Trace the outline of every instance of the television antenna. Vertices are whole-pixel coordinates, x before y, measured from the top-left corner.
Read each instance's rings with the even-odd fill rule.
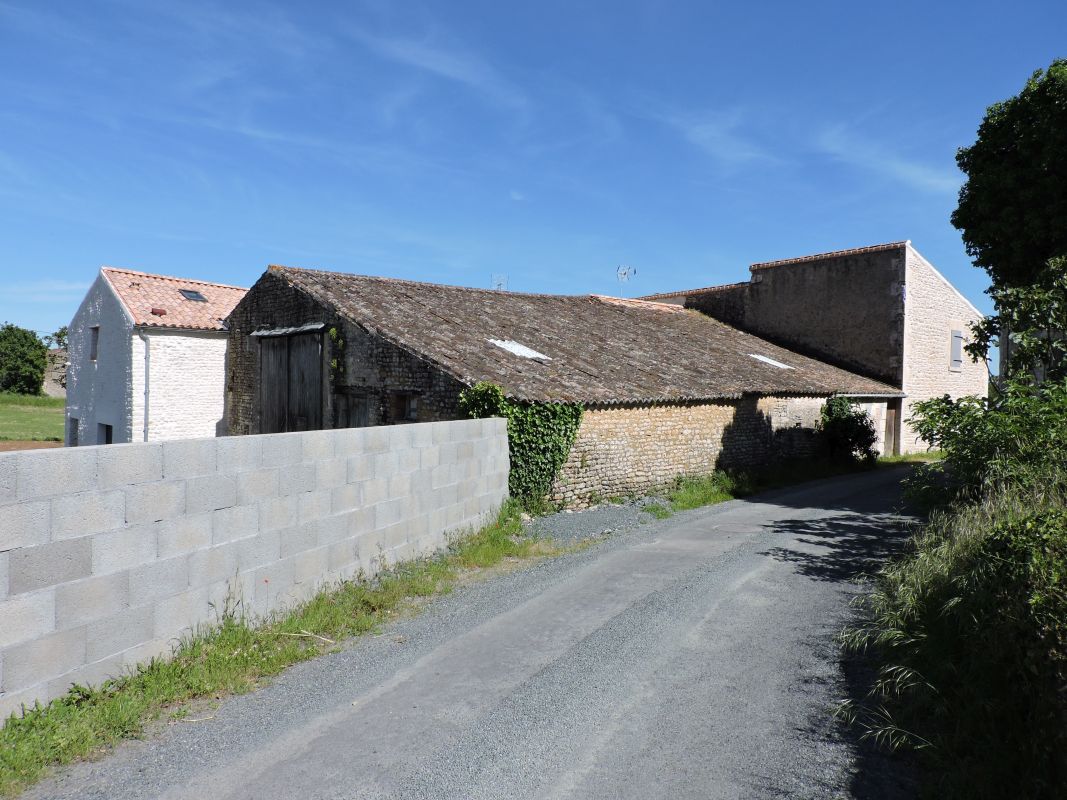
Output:
[[[637,273],[636,267],[622,265],[618,266],[616,273],[618,281],[621,283],[625,283],[629,281],[631,277],[636,277]]]

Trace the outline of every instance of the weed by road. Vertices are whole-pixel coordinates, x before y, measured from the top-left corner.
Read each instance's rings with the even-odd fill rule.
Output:
[[[0,731],[0,795],[12,796],[42,777],[47,768],[101,753],[121,739],[139,737],[147,723],[169,712],[175,720],[183,717],[182,703],[198,699],[218,700],[227,695],[251,691],[292,664],[310,659],[338,645],[343,640],[375,629],[415,599],[447,593],[472,569],[492,567],[504,561],[553,554],[551,544],[524,534],[518,506],[508,502],[493,523],[457,543],[445,554],[396,567],[371,581],[349,580],[321,593],[288,614],[279,615],[259,625],[232,614],[178,644],[171,659],[156,659],[129,675],[96,688],[77,687],[49,704],[29,709],[23,718],[11,717]]]

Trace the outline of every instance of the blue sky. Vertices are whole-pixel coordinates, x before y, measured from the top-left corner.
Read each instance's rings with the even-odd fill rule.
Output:
[[[749,263],[907,238],[984,310],[985,275],[971,266],[949,218],[961,179],[953,161],[956,148],[971,143],[985,107],[1018,91],[1031,71],[1067,54],[1067,2],[796,3],[501,2],[253,4],[119,0],[64,2],[0,0],[0,268],[5,276],[0,318],[46,332],[66,323],[101,264],[250,286],[270,262],[485,287],[501,273],[512,290],[630,295],[745,280]],[[615,270],[621,263],[637,269],[636,278],[620,285]]]

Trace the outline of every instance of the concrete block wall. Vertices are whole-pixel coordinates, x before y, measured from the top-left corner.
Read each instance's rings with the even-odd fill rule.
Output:
[[[0,454],[0,718],[65,693],[72,683],[97,684],[155,656],[164,656],[198,624],[215,622],[226,604],[259,618],[307,599],[323,585],[431,553],[447,544],[448,535],[484,524],[506,498],[509,462],[505,421],[490,419],[212,439],[193,439]]]

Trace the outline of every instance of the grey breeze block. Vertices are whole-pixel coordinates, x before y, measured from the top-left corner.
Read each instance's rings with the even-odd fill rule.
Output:
[[[430,553],[442,547],[453,533],[483,525],[507,497],[507,428],[502,418],[325,431],[83,447],[0,454],[0,723],[23,708],[61,695],[74,683],[97,683],[147,659],[172,652],[182,636],[216,620],[227,607],[257,619],[309,598],[324,585]]]

